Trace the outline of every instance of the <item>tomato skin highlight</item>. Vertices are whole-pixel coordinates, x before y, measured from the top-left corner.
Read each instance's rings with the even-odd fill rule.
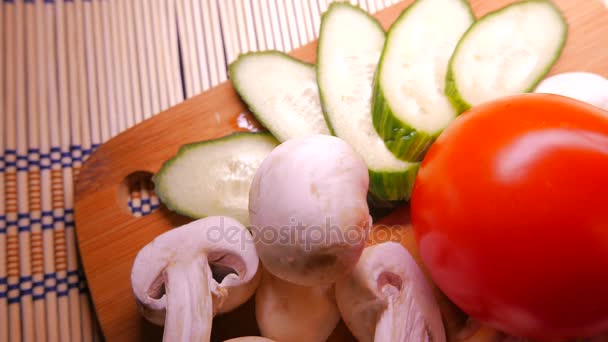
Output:
[[[502,99],[473,108],[456,119],[442,134],[429,150],[419,170],[411,200],[411,216],[422,261],[439,288],[457,305],[472,317],[512,335],[550,341],[593,336],[608,331],[608,124],[607,113],[577,101],[560,96],[541,94],[526,94]]]

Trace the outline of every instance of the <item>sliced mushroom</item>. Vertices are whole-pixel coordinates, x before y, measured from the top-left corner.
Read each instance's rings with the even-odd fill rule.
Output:
[[[260,285],[256,293],[256,318],[262,335],[278,341],[303,342],[324,342],[331,335],[340,320],[340,315],[335,300],[333,285],[323,285],[316,287],[306,287],[287,282],[264,271]]]
[[[362,342],[373,341],[406,341],[417,342],[424,341],[445,342],[446,338],[441,314],[431,288],[422,271],[409,253],[400,243],[386,242],[368,247],[364,250],[359,261],[350,276],[336,283],[336,295],[338,307],[346,324],[357,339]]]
[[[345,142],[333,136],[315,135],[304,138],[292,139],[276,147],[262,163],[253,180],[249,198],[249,209],[251,229],[256,241],[256,247],[261,260],[267,270],[281,279],[304,286],[314,286],[332,283],[349,273],[356,263],[363,249],[371,223],[367,201],[369,177],[367,168],[360,156]]]
[[[166,232],[141,249],[135,259],[131,275],[132,288],[137,302],[144,317],[153,323],[165,326],[163,341],[209,341],[213,316],[218,313],[230,311],[244,302],[253,295],[260,279],[258,268],[259,262],[251,236],[243,225],[231,218],[218,216],[204,218]]]

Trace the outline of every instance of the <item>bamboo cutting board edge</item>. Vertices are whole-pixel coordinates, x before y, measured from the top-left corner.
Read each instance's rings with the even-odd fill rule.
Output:
[[[130,270],[133,259],[138,250],[159,234],[188,220],[168,211],[163,207],[148,216],[137,218],[128,213],[126,202],[126,189],[122,181],[130,174],[137,171],[156,172],[164,160],[174,155],[180,145],[191,142],[219,137],[238,130],[245,130],[237,125],[237,117],[244,115],[253,120],[228,81],[133,127],[102,145],[84,164],[77,178],[75,192],[75,209],[76,229],[80,253],[96,312],[105,336],[110,341],[148,340],[159,337],[161,330],[146,323],[139,317],[130,288]],[[608,13],[600,1],[588,2],[583,7],[578,0],[556,0],[557,5],[562,9],[570,25],[568,41],[560,59],[551,73],[567,71],[591,71],[608,76]],[[413,1],[409,0],[392,6],[375,14],[385,28]],[[514,0],[472,0],[471,3],[477,17]],[[316,41],[292,51],[291,56],[313,63],[316,58]],[[247,326],[244,331],[254,333],[255,329]]]

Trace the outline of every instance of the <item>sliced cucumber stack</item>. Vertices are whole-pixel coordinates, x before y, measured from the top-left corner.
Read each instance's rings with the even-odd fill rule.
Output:
[[[385,40],[385,34],[379,23],[375,19],[359,8],[347,3],[332,3],[322,17],[317,54],[318,54],[317,79],[325,116],[333,133],[351,145],[362,157],[368,166],[370,177],[370,193],[384,200],[400,200],[409,198],[414,179],[418,168],[418,163],[410,163],[397,159],[386,147],[374,129],[371,114],[371,100],[374,75]]]
[[[331,134],[322,113],[317,85],[314,65],[304,63],[278,51],[267,51],[243,54],[229,66],[229,75],[235,89],[257,119],[281,142],[291,139],[316,134]]]
[[[418,0],[399,16],[390,28],[376,75],[373,99],[373,121],[375,129],[384,140],[385,144],[394,155],[403,160],[410,161],[419,161],[433,141],[457,114],[444,93],[445,81],[449,59],[460,38],[475,20],[466,0]]]
[[[232,134],[218,139],[194,143],[182,146],[175,157],[165,162],[159,172],[154,175],[153,180],[156,192],[161,200],[169,209],[193,218],[199,218],[218,215],[232,217],[244,224],[248,224],[248,203],[249,189],[254,176],[259,166],[269,153],[278,145],[278,141],[269,133],[240,132]]]
[[[459,113],[471,107],[500,97],[532,91],[545,75],[558,58],[565,43],[567,32],[567,24],[558,9],[549,0],[531,0],[513,4],[497,11],[488,14],[477,21],[462,38],[451,59],[447,79],[446,93]]]

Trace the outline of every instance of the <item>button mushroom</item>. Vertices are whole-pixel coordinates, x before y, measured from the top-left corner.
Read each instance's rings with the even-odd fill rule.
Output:
[[[608,111],[608,80],[600,75],[588,72],[568,72],[551,76],[542,81],[535,89],[534,93],[542,93],[555,94],[570,97],[590,104]]]
[[[259,262],[251,236],[243,225],[231,218],[218,216],[201,219],[164,233],[140,250],[135,259],[131,275],[131,282],[136,300],[144,317],[153,323],[165,326],[163,341],[209,341],[213,315],[232,310],[250,298],[259,284],[260,276],[258,269]]]
[[[369,178],[367,168],[360,156],[345,142],[333,136],[314,135],[308,137],[289,140],[275,148],[262,163],[253,180],[249,197],[249,212],[252,232],[255,238],[257,251],[265,268],[275,276],[298,285],[313,286],[332,283],[349,273],[356,263],[363,249],[371,223],[367,201]]]
[[[265,270],[260,285],[256,293],[256,317],[259,328],[262,335],[278,341],[303,342],[325,342],[332,333],[340,320],[340,314],[336,305],[333,285],[323,285],[315,287],[307,287],[290,283],[274,276]]]
[[[339,309],[346,324],[357,339],[362,342],[373,341],[408,341],[415,342],[424,341],[445,342],[446,338],[441,314],[431,288],[422,271],[409,253],[400,243],[386,242],[368,247],[364,250],[359,261],[350,276],[336,283],[336,298]]]
[[[294,341],[324,341],[331,333],[339,321],[339,314],[333,296],[332,283],[348,274],[355,265],[363,249],[371,223],[367,201],[369,178],[367,168],[363,161],[349,145],[338,138],[324,135],[316,135],[290,140],[274,149],[262,163],[255,176],[250,190],[249,209],[251,228],[261,260],[268,272],[256,296],[256,316],[263,335],[279,340]]]

